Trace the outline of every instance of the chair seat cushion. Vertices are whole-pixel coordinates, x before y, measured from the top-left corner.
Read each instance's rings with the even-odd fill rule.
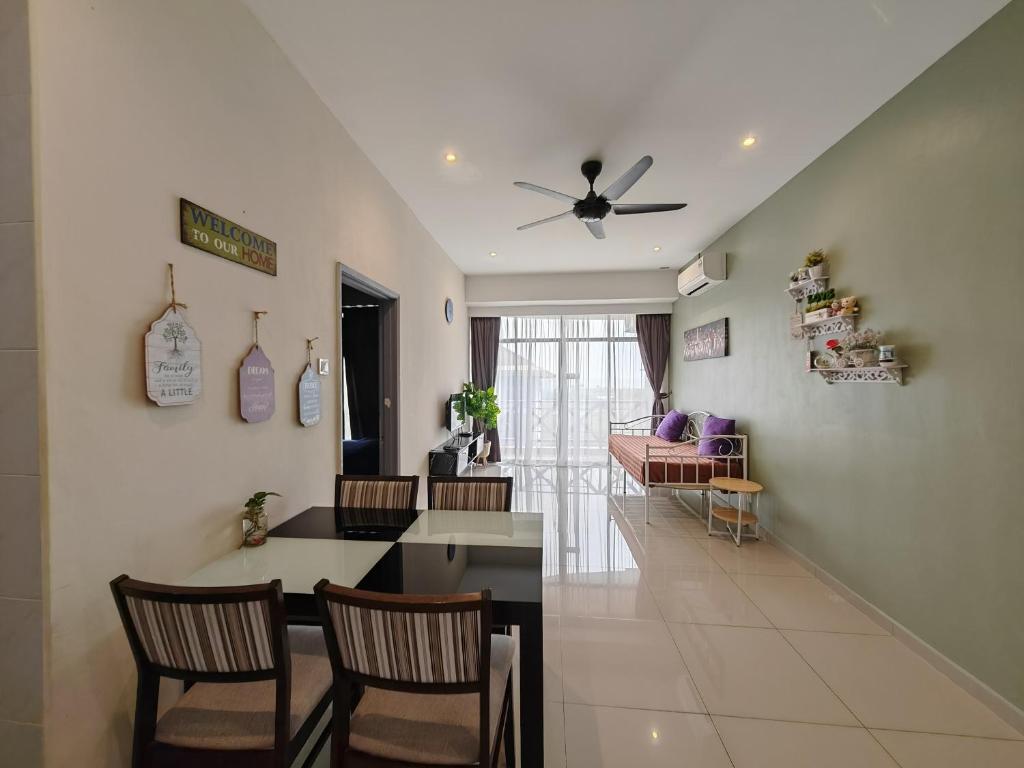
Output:
[[[196,683],[157,721],[156,741],[179,747],[212,750],[249,750],[274,749],[275,698],[276,682],[270,680],[242,683]],[[290,737],[292,739],[332,686],[333,679],[322,627],[288,627],[291,658]]]
[[[480,712],[478,695],[473,693],[448,695],[410,693],[368,687],[353,714],[350,726],[349,748],[365,754],[398,762],[450,765],[475,765],[479,757],[479,724]],[[501,711],[515,651],[515,641],[510,637],[493,634],[491,644],[490,699],[489,708],[491,745],[496,742]]]

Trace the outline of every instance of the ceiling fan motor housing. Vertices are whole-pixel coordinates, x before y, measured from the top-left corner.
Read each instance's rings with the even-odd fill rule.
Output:
[[[584,222],[589,222],[600,221],[608,214],[611,209],[611,204],[603,197],[596,195],[592,189],[586,197],[575,204],[573,208],[574,213],[577,218]]]

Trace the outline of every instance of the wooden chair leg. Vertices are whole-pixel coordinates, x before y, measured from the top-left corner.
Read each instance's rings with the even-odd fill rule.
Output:
[[[515,730],[514,701],[512,687],[512,678],[510,673],[506,691],[507,704],[504,731],[504,743],[506,768],[515,768],[516,763],[515,754]]]

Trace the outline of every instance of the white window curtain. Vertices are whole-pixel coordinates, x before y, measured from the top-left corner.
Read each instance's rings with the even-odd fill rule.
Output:
[[[502,317],[496,389],[502,415],[498,422],[504,461],[522,464],[555,464],[563,467],[602,464],[606,461],[608,421],[623,421],[649,413],[649,386],[645,379],[636,338],[635,319],[633,315],[596,315],[592,316],[548,316]]]

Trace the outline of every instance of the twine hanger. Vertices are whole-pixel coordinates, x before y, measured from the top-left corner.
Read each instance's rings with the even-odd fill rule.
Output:
[[[311,358],[313,347],[313,342],[317,341],[320,337],[315,337],[310,339],[306,339],[307,357],[307,364],[311,365],[312,360]]]
[[[171,294],[171,301],[168,307],[176,312],[178,307],[185,309],[187,309],[187,305],[176,300],[176,295],[174,273],[174,267],[173,263],[168,263]]]
[[[254,311],[254,336],[255,346],[259,348],[259,324],[260,318],[264,315],[268,314],[268,311]]]

